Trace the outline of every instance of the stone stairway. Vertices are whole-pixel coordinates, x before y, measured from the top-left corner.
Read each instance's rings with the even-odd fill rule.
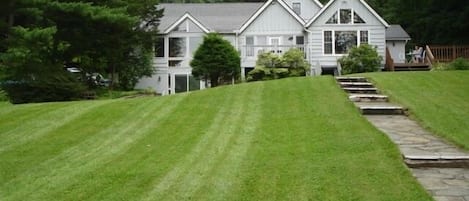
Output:
[[[435,136],[423,128],[407,116],[408,112],[406,108],[395,104],[390,103],[387,96],[380,94],[379,90],[363,77],[335,77],[341,88],[349,94],[349,98],[366,118],[376,127],[388,136],[398,146],[403,157],[404,162],[412,171],[414,175],[427,190],[433,195],[436,200],[458,200],[469,201],[469,152],[462,150],[440,138]]]
[[[407,110],[402,107],[388,102],[388,97],[384,95],[379,94],[379,90],[373,86],[373,84],[367,81],[366,78],[358,77],[337,77],[336,79],[343,90],[349,93],[349,99],[354,102],[356,106],[360,109],[361,113],[365,115],[401,115],[406,114]]]

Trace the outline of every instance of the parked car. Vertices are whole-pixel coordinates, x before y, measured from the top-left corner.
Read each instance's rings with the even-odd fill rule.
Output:
[[[64,67],[66,71],[67,71],[75,75],[79,81],[84,81],[88,84],[91,84],[95,86],[99,86],[108,87],[110,83],[110,79],[104,78],[104,76],[99,73],[93,72],[95,73],[85,73],[82,69],[77,66],[73,65],[65,65]]]

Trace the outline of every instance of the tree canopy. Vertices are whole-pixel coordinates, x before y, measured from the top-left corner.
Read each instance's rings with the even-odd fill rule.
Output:
[[[0,2],[0,65],[2,74],[0,78],[4,81],[26,82],[14,76],[18,74],[28,74],[36,80],[41,77],[52,78],[64,71],[63,66],[69,63],[77,64],[86,72],[108,73],[113,77],[112,81],[118,81],[119,86],[124,89],[132,88],[139,77],[152,74],[151,54],[159,20],[163,11],[156,8],[157,0],[108,0],[104,1],[94,0],[65,0],[61,1],[49,0],[7,0]],[[37,46],[30,43],[32,40],[42,44]],[[18,62],[22,59],[30,61]],[[20,41],[30,41],[25,43]]]
[[[210,80],[211,86],[215,87],[223,83],[228,82],[234,79],[238,79],[240,75],[240,57],[238,53],[234,47],[230,43],[230,42],[222,38],[222,36],[216,33],[208,33],[204,38],[203,43],[199,46],[194,55],[194,57],[190,64],[192,67],[192,74],[196,77],[206,80]]]

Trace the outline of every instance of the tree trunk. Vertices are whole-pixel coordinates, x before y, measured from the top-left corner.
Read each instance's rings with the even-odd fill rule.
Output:
[[[9,6],[10,12],[8,16],[8,29],[9,29],[14,26],[14,14],[15,0],[11,0],[9,3]]]
[[[211,75],[210,78],[211,83],[211,87],[217,87],[219,85],[218,80],[219,76],[217,75]]]

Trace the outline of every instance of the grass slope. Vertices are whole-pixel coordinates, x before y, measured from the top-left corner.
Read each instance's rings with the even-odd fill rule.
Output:
[[[396,148],[386,137],[371,126],[357,111],[330,77],[288,79],[216,88],[193,93],[156,98],[20,105],[0,105],[0,196],[2,201],[15,200],[432,200],[429,196],[417,183],[403,164]]]
[[[383,73],[367,74],[366,76],[371,78],[377,85],[381,89],[393,99],[409,108],[413,116],[422,123],[422,125],[433,131],[437,134],[469,150],[469,71],[441,71],[437,72],[421,72],[399,73]]]

